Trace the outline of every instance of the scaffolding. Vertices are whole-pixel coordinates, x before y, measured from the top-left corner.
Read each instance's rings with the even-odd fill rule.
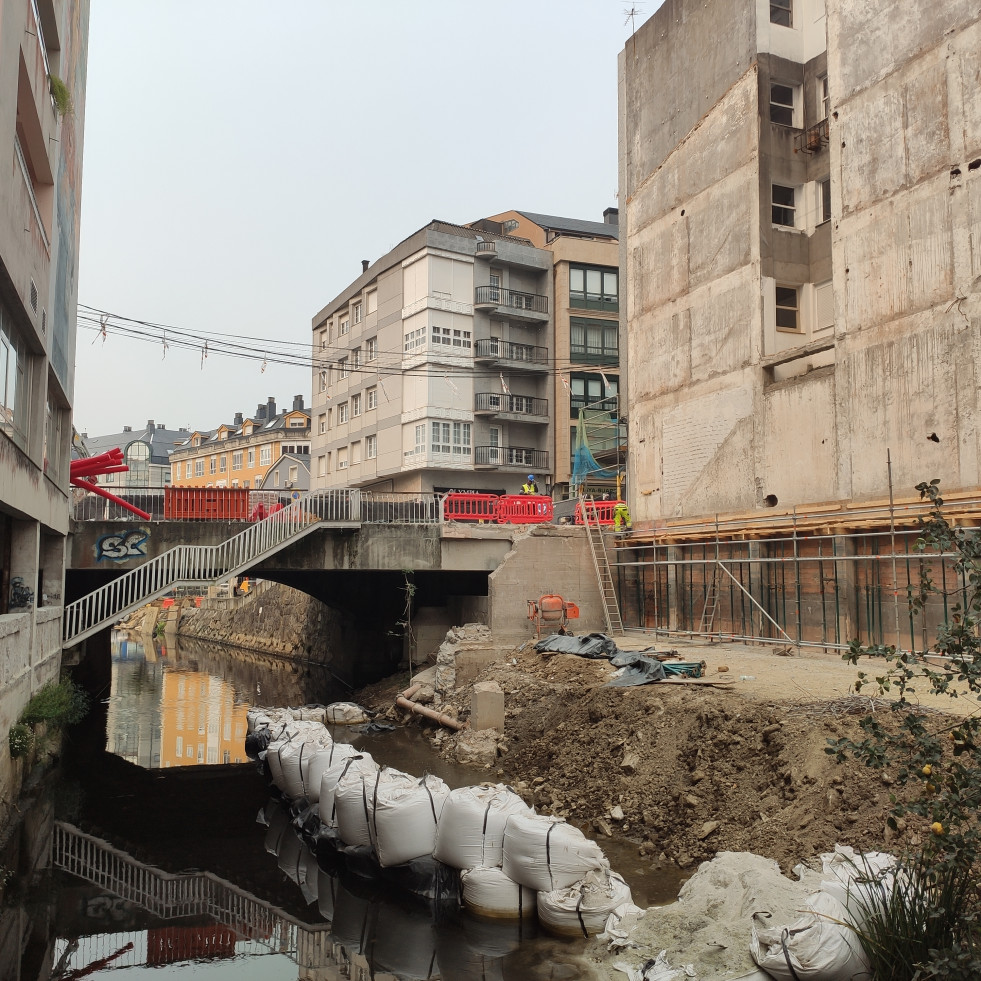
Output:
[[[611,559],[625,629],[717,640],[846,651],[855,640],[864,645],[892,645],[904,650],[928,650],[934,644],[938,628],[947,621],[953,605],[966,603],[969,583],[955,566],[957,554],[935,552],[919,546],[919,518],[926,515],[926,505],[910,502],[867,509],[858,519],[852,510],[849,522],[865,525],[859,530],[811,513],[775,516],[768,528],[733,519],[685,523],[654,533],[640,533],[620,543]],[[975,527],[981,514],[981,501],[958,501],[954,523]],[[909,598],[918,593],[924,577],[929,577],[937,588],[920,609],[911,609]]]

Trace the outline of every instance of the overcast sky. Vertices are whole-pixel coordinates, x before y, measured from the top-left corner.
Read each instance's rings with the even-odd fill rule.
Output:
[[[373,261],[432,218],[462,223],[512,208],[594,220],[617,201],[617,56],[631,33],[626,0],[234,0],[92,0],[84,145],[79,301],[91,307],[201,336],[223,334],[242,336],[260,354],[264,337],[310,345],[312,316],[360,274],[362,257]],[[75,426],[95,436],[143,426],[150,418],[169,427],[212,428],[274,396],[281,407],[299,393],[310,403],[310,369],[211,355],[202,363],[201,353],[128,339],[114,332],[111,321],[105,341],[80,324],[76,357]],[[636,28],[654,12],[661,0],[636,3]]]

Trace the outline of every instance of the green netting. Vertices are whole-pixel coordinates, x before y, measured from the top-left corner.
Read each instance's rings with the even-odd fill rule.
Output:
[[[570,491],[572,495],[578,494],[585,485],[588,478],[601,479],[614,479],[617,475],[617,468],[605,468],[598,463],[590,446],[596,446],[598,453],[615,449],[619,435],[618,421],[613,413],[596,410],[584,409],[580,411],[577,426],[576,443],[573,455],[573,468]]]

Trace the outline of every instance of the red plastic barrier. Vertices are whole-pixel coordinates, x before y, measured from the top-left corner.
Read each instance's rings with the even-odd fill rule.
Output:
[[[550,522],[553,517],[553,505],[551,497],[540,495],[507,495],[499,497],[495,507],[495,520],[499,523],[513,523],[517,524]]]
[[[604,501],[586,501],[587,512],[591,524],[614,525],[614,509],[619,502],[615,500],[608,500]],[[581,500],[576,506],[575,517],[575,524],[580,525],[584,524],[583,504]]]
[[[164,515],[165,519],[188,520],[248,520],[249,488],[208,488],[171,486],[164,489]]]
[[[498,500],[498,495],[490,494],[464,493],[450,493],[444,498],[443,511],[444,520],[451,521],[496,521],[495,506]]]

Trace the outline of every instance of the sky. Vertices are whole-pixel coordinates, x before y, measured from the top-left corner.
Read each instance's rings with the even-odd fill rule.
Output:
[[[375,260],[434,217],[460,224],[513,208],[598,221],[617,200],[617,54],[662,0],[631,3],[619,0],[260,0],[92,0],[85,116],[79,285],[79,316],[73,420],[78,431],[101,436],[154,421],[169,428],[212,429],[274,396],[282,409],[299,393],[310,403],[311,370],[299,364],[279,364],[265,343],[309,359],[313,316],[361,273],[361,259]],[[215,354],[216,334],[233,338],[253,359]],[[119,330],[128,320],[154,325],[140,341]],[[96,328],[108,313],[104,337]]]

